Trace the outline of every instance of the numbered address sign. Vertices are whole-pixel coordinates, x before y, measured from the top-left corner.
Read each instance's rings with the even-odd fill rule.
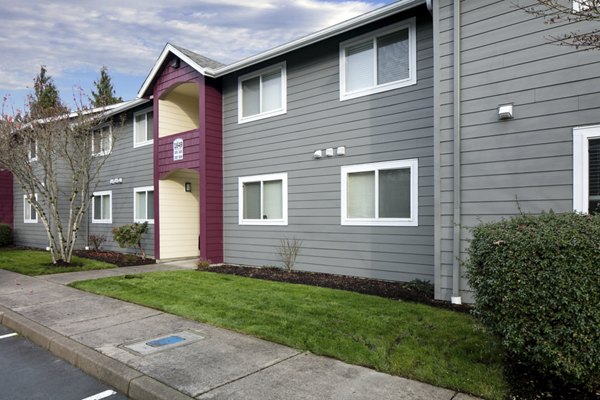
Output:
[[[173,141],[173,160],[175,161],[179,160],[183,160],[183,139],[179,138]]]

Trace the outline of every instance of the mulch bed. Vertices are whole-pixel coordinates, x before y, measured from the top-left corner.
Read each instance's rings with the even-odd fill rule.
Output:
[[[110,251],[82,250],[73,251],[73,254],[80,257],[92,259],[116,265],[119,267],[135,266],[140,265],[154,264],[155,260],[152,258],[143,258],[133,254],[129,254]]]
[[[433,286],[428,282],[420,281],[408,282],[396,282],[321,273],[298,271],[288,271],[283,269],[271,267],[254,267],[227,265],[215,265],[201,269],[207,271],[228,274],[267,280],[317,286],[350,291],[393,299],[417,302],[451,310],[468,313],[472,308],[468,305],[456,305],[443,301],[433,300]]]

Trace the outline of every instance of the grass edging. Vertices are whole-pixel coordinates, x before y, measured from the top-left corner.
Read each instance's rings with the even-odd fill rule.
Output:
[[[108,278],[72,283],[73,287],[147,306],[190,319],[219,326],[320,355],[328,356],[353,364],[365,366],[376,370],[491,399],[500,399],[506,394],[507,386],[502,375],[502,352],[499,345],[476,327],[471,316],[422,305],[332,289],[251,279],[236,276],[194,271],[171,271]]]

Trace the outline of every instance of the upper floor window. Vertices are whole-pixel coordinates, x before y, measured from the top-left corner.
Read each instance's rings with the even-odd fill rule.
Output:
[[[342,199],[342,225],[372,225],[395,226],[418,226],[418,159],[412,159],[395,161],[346,166],[341,167]]]
[[[239,178],[239,224],[256,225],[287,225],[287,173],[274,174],[257,176],[243,177]]]
[[[92,154],[96,156],[101,156],[106,155],[110,153],[112,148],[112,134],[110,126],[107,126],[102,128],[94,130],[92,133]]]
[[[238,81],[238,122],[243,123],[286,113],[287,109],[286,98],[286,63],[280,63],[280,64],[240,77]]]
[[[30,201],[28,196],[24,194],[24,199],[23,203],[24,207],[24,223],[37,223],[38,219],[36,210],[33,205]],[[37,193],[35,196],[37,200]]]
[[[407,21],[340,43],[340,101],[411,85],[416,83],[416,42],[415,19],[411,18]]]
[[[574,128],[573,133],[573,206],[575,211],[586,213],[595,213],[600,212],[600,125]]]
[[[36,161],[38,158],[38,145],[37,140],[30,140],[28,146],[28,157],[29,161]]]
[[[97,192],[93,193],[92,212],[92,223],[112,223],[112,191],[104,191],[102,192]]]
[[[154,189],[151,185],[150,187],[142,187],[134,189],[134,222],[148,222],[152,224],[154,223]]]
[[[153,143],[153,111],[142,111],[134,115],[134,147],[144,146]]]

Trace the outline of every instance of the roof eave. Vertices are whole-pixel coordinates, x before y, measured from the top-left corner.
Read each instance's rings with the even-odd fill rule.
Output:
[[[403,0],[375,10],[324,29],[296,40],[244,59],[217,69],[206,71],[215,77],[220,77],[244,68],[276,57],[315,43],[379,20],[393,14],[413,8],[422,4],[426,4],[426,0]]]
[[[201,67],[196,62],[168,42],[163,50],[143,84],[138,94],[139,98],[145,97],[149,88],[156,77],[160,69],[170,53],[174,54],[204,76],[215,78],[240,70],[247,67],[276,57],[351,30],[381,19],[393,14],[407,10],[423,4],[427,4],[427,0],[402,0],[324,29],[296,40],[244,59],[229,65],[214,69]]]
[[[182,60],[201,74],[206,76],[213,77],[212,71],[202,67],[178,49],[169,43],[167,43],[144,82],[137,95],[138,98],[145,97],[149,88],[163,65],[169,54],[173,54]]]

